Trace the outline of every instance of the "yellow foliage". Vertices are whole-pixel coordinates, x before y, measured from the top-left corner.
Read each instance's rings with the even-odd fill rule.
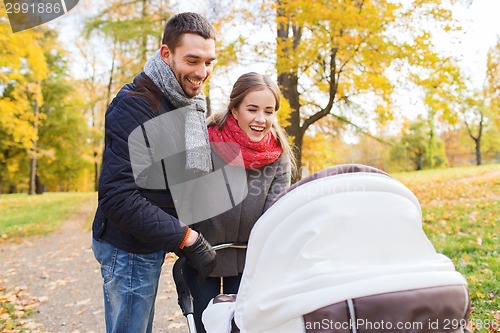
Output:
[[[323,169],[339,163],[342,158],[342,156],[345,152],[345,145],[339,136],[331,133],[325,133],[319,128],[315,128],[315,133],[306,133],[303,140],[302,153],[302,169],[310,174]],[[333,119],[325,118],[319,121],[319,126],[324,126],[326,127],[331,126]]]
[[[44,35],[35,29],[31,29],[17,33],[12,33],[8,23],[4,19],[0,23],[0,79],[0,90],[1,94],[9,86],[9,96],[0,97],[0,130],[12,138],[12,142],[4,141],[3,145],[17,145],[29,149],[32,145],[32,141],[38,137],[33,125],[34,121],[34,102],[41,106],[43,101],[40,82],[49,75],[44,51],[39,44]],[[0,17],[5,13],[5,8],[0,5]]]
[[[486,88],[485,90],[486,96],[489,100],[490,112],[493,118],[497,128],[500,130],[500,37],[499,37],[496,44],[490,49],[488,53],[486,78],[487,82]]]
[[[277,113],[277,116],[278,122],[282,127],[286,127],[290,125],[290,121],[289,120],[291,112],[292,111],[289,103],[287,99],[283,97],[282,93],[280,96],[280,108]]]

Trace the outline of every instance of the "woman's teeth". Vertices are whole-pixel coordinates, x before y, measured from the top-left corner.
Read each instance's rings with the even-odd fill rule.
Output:
[[[264,131],[265,128],[264,127],[250,126],[251,129],[255,131],[261,132]]]

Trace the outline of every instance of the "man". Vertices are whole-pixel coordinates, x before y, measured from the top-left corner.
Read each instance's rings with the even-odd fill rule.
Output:
[[[144,130],[146,123],[165,113],[187,107],[195,111],[187,113],[185,131],[186,138],[185,167],[196,172],[209,172],[211,167],[210,152],[204,117],[206,105],[202,89],[204,83],[211,73],[215,54],[215,32],[210,23],[203,17],[194,13],[181,13],[171,18],[166,24],[161,47],[147,62],[142,73],[120,90],[108,108],[105,120],[105,149],[103,155],[103,167],[99,184],[99,201],[93,225],[93,238],[92,247],[96,258],[100,264],[103,282],[106,328],[107,332],[152,332],[155,301],[161,269],[166,253],[175,251],[186,256],[189,264],[197,270],[202,278],[208,275],[215,265],[215,252],[202,236],[179,221],[169,185],[166,180],[162,188],[150,189],[141,185],[135,172],[129,141],[131,133],[138,128]],[[188,144],[193,141],[194,145],[191,150]]]

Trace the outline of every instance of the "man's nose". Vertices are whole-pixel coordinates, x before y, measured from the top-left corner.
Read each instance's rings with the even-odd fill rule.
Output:
[[[201,79],[205,79],[207,77],[208,69],[205,63],[199,65],[196,70],[195,73],[196,76]]]

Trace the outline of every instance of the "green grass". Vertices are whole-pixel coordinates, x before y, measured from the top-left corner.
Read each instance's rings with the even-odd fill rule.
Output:
[[[500,228],[500,164],[475,167],[468,167],[395,174],[393,176],[408,186],[415,194],[422,205],[424,230],[438,252],[442,253],[450,258],[454,262],[456,269],[465,276],[469,284],[472,308],[471,321],[474,325],[474,332],[500,332],[500,263],[499,256],[500,248],[499,244]]]
[[[62,222],[71,217],[71,215],[77,213],[79,207],[88,203],[95,205],[97,196],[95,192],[88,193],[45,193],[41,195],[14,194],[0,195],[0,236],[5,239],[25,237],[35,235],[45,235],[58,229]]]

